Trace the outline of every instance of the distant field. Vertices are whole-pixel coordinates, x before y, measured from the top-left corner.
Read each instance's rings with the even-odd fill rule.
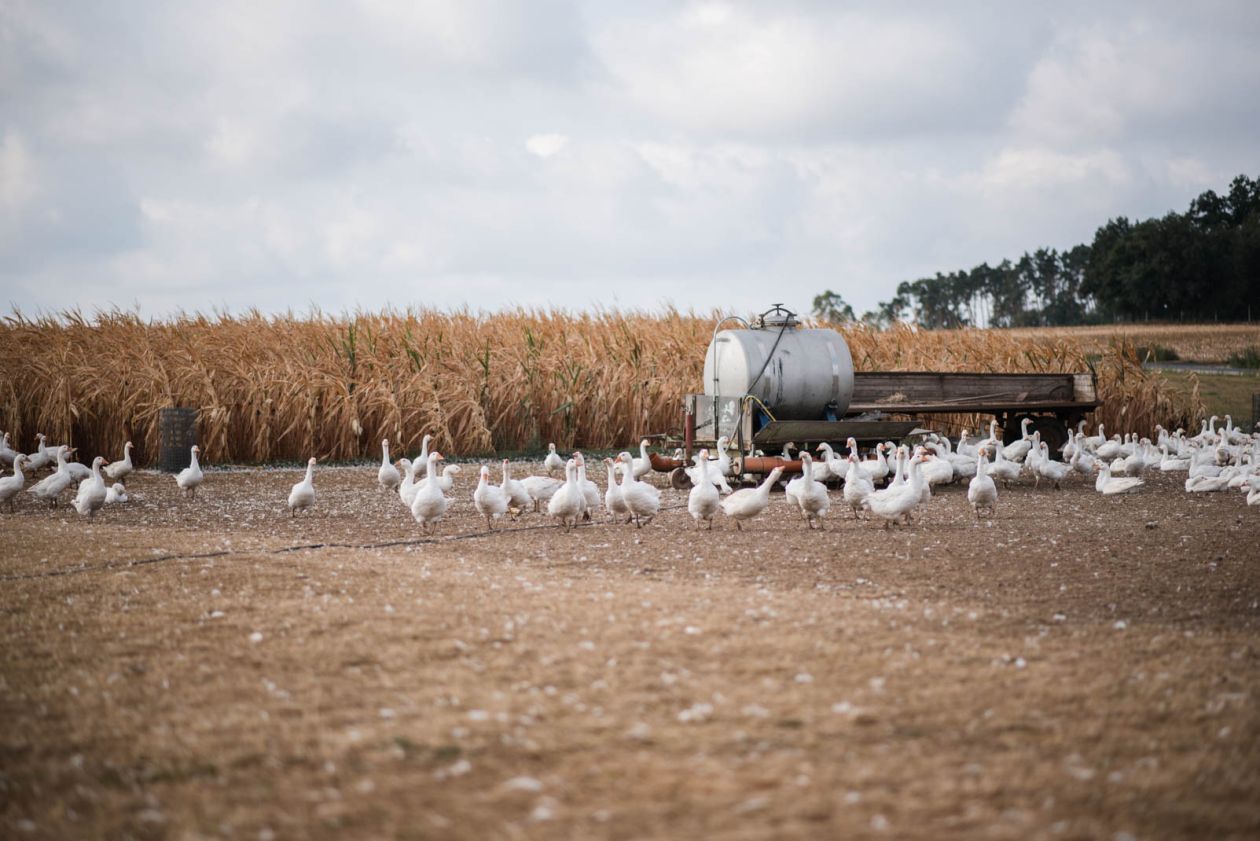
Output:
[[[1078,342],[1087,353],[1103,354],[1113,339],[1127,337],[1138,347],[1151,348],[1157,345],[1174,351],[1182,360],[1207,363],[1224,363],[1232,354],[1244,352],[1249,347],[1260,348],[1260,323],[1241,324],[1129,324],[1050,328],[1020,328],[1001,331],[1018,338],[1067,338]]]
[[[1201,397],[1208,415],[1223,416],[1230,413],[1237,425],[1247,425],[1249,418],[1252,423],[1252,394],[1260,391],[1260,371],[1252,375],[1224,375],[1202,374],[1197,375]],[[1163,375],[1174,388],[1188,394],[1192,387],[1191,374],[1164,370]]]

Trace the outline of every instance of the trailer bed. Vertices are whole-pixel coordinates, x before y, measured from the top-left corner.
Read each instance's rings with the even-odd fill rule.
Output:
[[[1051,413],[1067,414],[1088,412],[1099,405],[1092,375],[1087,373],[1039,374],[906,372],[855,372],[853,393],[847,413],[851,415],[877,412],[905,414],[982,413],[999,415],[1012,413],[1031,414]]]

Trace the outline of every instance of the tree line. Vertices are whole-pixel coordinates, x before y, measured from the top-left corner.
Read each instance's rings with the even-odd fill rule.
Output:
[[[1098,228],[1092,242],[1061,251],[1043,248],[1019,258],[900,283],[893,297],[858,317],[840,295],[829,290],[813,298],[814,316],[836,322],[860,320],[880,327],[896,321],[913,321],[927,328],[1053,326],[1149,320],[1240,321],[1260,317],[1260,180],[1241,175],[1234,179],[1224,195],[1209,190],[1192,201],[1188,211],[1140,221],[1119,217]]]

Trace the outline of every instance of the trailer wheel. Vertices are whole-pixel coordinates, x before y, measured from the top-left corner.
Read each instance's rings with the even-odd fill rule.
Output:
[[[1062,460],[1062,447],[1067,443],[1067,430],[1063,421],[1055,416],[1043,416],[1033,418],[1032,431],[1040,433],[1041,440],[1048,445],[1052,460]]]
[[[690,477],[687,475],[684,468],[680,467],[671,471],[669,475],[670,486],[676,490],[687,490],[691,488],[692,484]]]

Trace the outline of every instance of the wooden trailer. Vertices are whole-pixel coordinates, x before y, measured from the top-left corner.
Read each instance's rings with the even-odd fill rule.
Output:
[[[1022,419],[1028,418],[1055,455],[1067,440],[1068,430],[1099,405],[1094,377],[1089,373],[1035,374],[900,372],[855,372],[852,398],[844,416],[814,420],[776,420],[771,410],[751,395],[714,398],[701,393],[684,397],[684,450],[687,461],[698,447],[713,446],[719,437],[729,437],[732,447],[748,458],[759,450],[769,455],[778,453],[786,443],[815,446],[823,441],[841,447],[850,436],[862,443],[903,439],[923,430],[924,416],[957,413],[994,415],[1007,443],[1019,437]],[[658,470],[673,470],[681,465],[674,459],[655,457],[652,462]],[[799,471],[799,462],[789,462],[783,466]],[[686,481],[685,475],[677,479],[680,485]]]

